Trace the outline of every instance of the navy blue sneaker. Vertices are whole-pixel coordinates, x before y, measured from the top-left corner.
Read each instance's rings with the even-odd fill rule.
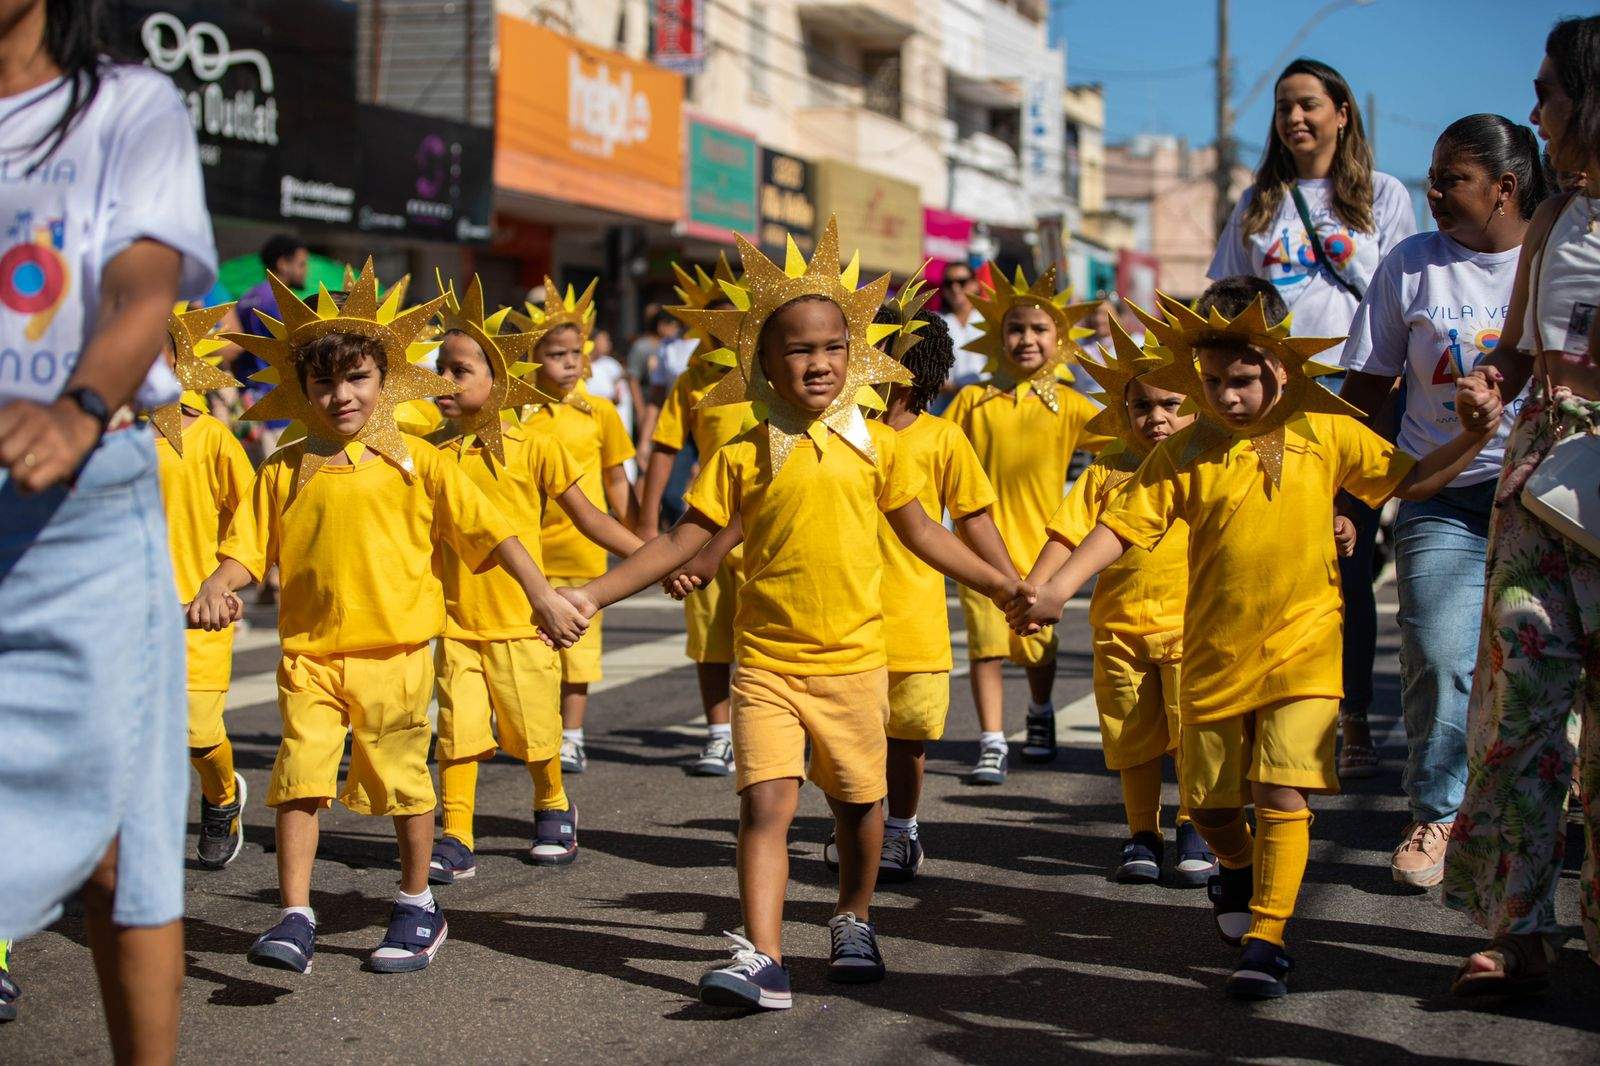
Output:
[[[433,910],[396,901],[393,905],[389,926],[384,939],[368,958],[369,970],[378,973],[409,972],[426,968],[447,938],[447,922],[436,902]]]
[[[833,981],[845,983],[866,983],[882,980],[886,971],[876,940],[875,927],[869,922],[861,922],[851,911],[833,916],[828,923],[831,941],[828,977]]]
[[[315,925],[301,914],[289,914],[260,936],[247,951],[247,961],[264,967],[288,970],[307,975],[311,970],[315,944]]]
[[[1122,846],[1118,865],[1113,875],[1115,881],[1125,884],[1153,884],[1159,882],[1164,843],[1159,834],[1148,831],[1137,833]]]
[[[1008,749],[996,746],[980,747],[978,759],[974,767],[965,778],[967,784],[975,786],[998,786],[1006,783],[1008,772]]]
[[[1035,714],[1031,709],[1025,719],[1026,731],[1022,754],[1025,761],[1035,763],[1051,762],[1057,755],[1057,746],[1055,716],[1054,709]]]
[[[1215,857],[1192,822],[1184,822],[1177,829],[1176,847],[1178,859],[1173,871],[1175,878],[1182,884],[1192,887],[1204,887],[1212,875],[1217,874],[1218,866]]]
[[[878,878],[879,883],[904,883],[912,881],[919,873],[924,860],[924,851],[919,835],[914,835],[909,831],[885,831],[881,851]]]
[[[732,964],[703,974],[698,983],[698,994],[701,1002],[709,1005],[772,1010],[788,1009],[793,1006],[788,967],[755,949],[751,942],[735,934],[725,933],[735,944]]]
[[[1288,993],[1287,976],[1293,968],[1293,961],[1279,946],[1263,940],[1251,938],[1243,943],[1235,970],[1225,983],[1225,991],[1236,999],[1258,1000],[1282,998]]]
[[[241,813],[247,799],[247,786],[241,775],[234,772],[235,802],[227,805],[212,805],[201,795],[200,800],[200,829],[197,842],[197,862],[207,870],[220,870],[230,864],[240,853],[243,843]]]
[[[567,810],[544,810],[535,812],[535,832],[530,849],[530,856],[533,864],[547,866],[567,865],[574,861],[578,853],[576,805],[569,801]]]
[[[476,860],[472,850],[456,838],[445,836],[432,849],[428,874],[429,884],[446,885],[474,877],[476,873]]]
[[[1214,910],[1214,917],[1219,933],[1224,941],[1233,946],[1239,946],[1251,922],[1250,904],[1254,889],[1252,866],[1234,869],[1219,865],[1218,872],[1207,880],[1207,893]]]
[[[21,990],[6,968],[6,957],[9,946],[8,942],[0,941],[0,1023],[13,1021],[18,1017],[17,1001],[21,995]]]

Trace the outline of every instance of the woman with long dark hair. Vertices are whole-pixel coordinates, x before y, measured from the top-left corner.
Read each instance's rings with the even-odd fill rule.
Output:
[[[1530,119],[1545,139],[1555,171],[1586,176],[1580,186],[1546,201],[1534,215],[1522,247],[1506,328],[1494,353],[1465,376],[1478,375],[1510,404],[1527,386],[1530,392],[1508,441],[1490,523],[1483,622],[1468,711],[1467,784],[1448,846],[1442,887],[1446,904],[1469,915],[1492,935],[1489,945],[1463,962],[1453,986],[1459,994],[1516,994],[1543,989],[1563,935],[1555,913],[1555,891],[1563,864],[1569,784],[1577,761],[1586,847],[1579,887],[1580,916],[1590,956],[1600,963],[1600,561],[1596,551],[1600,530],[1583,526],[1558,528],[1524,503],[1531,476],[1556,452],[1600,430],[1600,188],[1600,16],[1560,21],[1550,33],[1534,86],[1538,99]],[[1589,500],[1597,489],[1600,463],[1589,458],[1567,475],[1564,483]],[[1459,415],[1469,428],[1484,426],[1485,411],[1463,402]],[[1582,742],[1576,747],[1567,726],[1574,712],[1582,717]]]
[[[1505,331],[1521,243],[1532,215],[1553,189],[1533,131],[1497,114],[1476,114],[1457,120],[1438,137],[1429,172],[1428,204],[1439,229],[1405,239],[1383,260],[1353,321],[1341,361],[1349,371],[1341,395],[1374,417],[1403,378],[1405,403],[1397,443],[1413,455],[1425,454],[1456,433],[1455,380],[1494,351]],[[1401,639],[1402,700],[1408,751],[1403,781],[1411,816],[1390,861],[1395,882],[1429,888],[1442,880],[1446,845],[1465,786],[1467,707],[1483,603],[1482,577],[1495,485],[1517,405],[1508,403],[1499,435],[1451,485],[1429,500],[1402,503],[1393,531]]]
[[[81,891],[115,1059],[161,1063],[175,1056],[182,971],[182,860],[187,792],[184,645],[150,432],[133,421],[131,410],[177,400],[179,386],[159,360],[167,317],[177,297],[203,295],[215,276],[215,254],[190,116],[170,80],[144,67],[112,64],[104,55],[99,5],[89,0],[6,0],[0,6],[0,195],[10,246],[0,251],[0,679],[0,940],[30,935],[54,920],[67,896]],[[15,989],[0,984],[1,1004]]]

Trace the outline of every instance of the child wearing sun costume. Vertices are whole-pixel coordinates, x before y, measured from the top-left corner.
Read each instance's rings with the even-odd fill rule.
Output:
[[[216,564],[216,550],[233,512],[239,507],[255,474],[246,453],[228,427],[205,412],[205,392],[236,387],[235,378],[206,360],[207,355],[227,345],[207,334],[234,306],[230,303],[193,311],[176,308],[167,320],[174,371],[185,391],[179,401],[151,412],[150,421],[157,431],[156,447],[169,542],[180,601],[187,604]],[[240,815],[246,798],[244,778],[235,771],[232,747],[223,724],[223,711],[231,678],[233,629],[217,631],[186,630],[188,741],[191,763],[200,778],[200,827],[196,858],[206,869],[221,869],[236,857],[243,843]]]
[[[552,433],[578,462],[583,472],[580,484],[589,502],[631,525],[637,512],[624,463],[635,456],[635,448],[613,403],[589,392],[584,383],[589,375],[596,311],[593,300],[597,281],[592,281],[580,296],[569,286],[564,294],[546,277],[544,306],[526,305],[526,314],[511,311],[510,320],[521,329],[543,331],[534,351],[536,386],[544,397],[523,412],[527,429]],[[595,617],[581,642],[561,652],[563,735],[561,761],[564,773],[583,773],[587,765],[583,728],[590,685],[602,679],[602,619]],[[542,550],[551,583],[557,587],[581,584],[606,572],[607,550],[580,531],[562,508],[547,508],[542,529]]]
[[[1061,500],[1073,451],[1096,450],[1109,440],[1085,428],[1098,409],[1071,386],[1068,365],[1082,353],[1075,341],[1091,332],[1074,326],[1097,306],[1097,302],[1071,304],[1071,289],[1056,292],[1053,266],[1030,285],[1019,268],[1012,281],[991,263],[991,276],[996,279],[986,297],[973,300],[982,315],[982,335],[965,347],[988,356],[989,381],[962,388],[944,415],[966,434],[998,496],[991,514],[1019,572],[1026,572],[1044,545],[1046,522]],[[982,597],[963,590],[961,602],[966,623],[972,688],[981,728],[979,760],[967,780],[974,785],[999,785],[1006,779],[1008,747],[1003,726],[1002,659],[1025,666],[1031,693],[1023,758],[1046,762],[1056,756],[1053,692],[1057,644],[1052,628],[1021,638],[1007,628],[1003,615]]]
[[[884,643],[877,514],[886,513],[897,532],[931,565],[1008,603],[1025,590],[976,556],[920,509],[915,469],[899,461],[895,432],[863,418],[857,403],[882,404],[871,386],[883,382],[909,383],[907,371],[872,343],[898,330],[871,322],[889,284],[886,275],[858,290],[858,262],[840,271],[837,225],[830,219],[808,264],[791,240],[784,269],[740,238],[745,285],[728,287],[734,308],[678,312],[729,349],[715,356],[736,363],[701,402],[705,407],[754,401],[758,425],[714,453],[686,495],[686,517],[606,575],[578,589],[561,590],[586,616],[675,572],[705,548],[716,532],[737,523],[744,537],[744,580],[738,595],[731,704],[741,810],[738,858],[747,939],[736,936],[733,964],[702,976],[699,994],[708,1003],[781,1009],[793,1002],[779,944],[788,867],[788,836],[803,776],[819,785],[833,810],[840,853],[840,896],[830,925],[830,978],[858,983],[880,979],[885,971],[869,912],[881,848],[889,688]]]
[[[444,835],[430,857],[429,881],[445,885],[476,875],[473,824],[479,764],[500,750],[525,763],[533,783],[534,832],[529,854],[536,866],[572,863],[578,852],[576,809],[564,791],[561,772],[560,664],[557,652],[540,639],[526,611],[527,600],[511,575],[497,568],[479,572],[446,543],[440,557],[448,620],[435,654],[439,707],[437,748]],[[545,331],[515,332],[503,330],[508,308],[486,317],[481,282],[475,276],[461,299],[441,285],[439,373],[461,391],[436,399],[446,420],[430,438],[501,511],[537,566],[541,563],[540,526],[551,501],[571,515],[578,529],[621,556],[638,548],[639,540],[591,503],[579,484],[584,470],[552,433],[531,432],[501,415],[545,399],[524,378],[531,367],[522,360],[531,354]]]
[[[336,795],[352,812],[393,818],[400,851],[401,883],[385,936],[367,962],[377,973],[416,970],[428,965],[448,931],[426,882],[436,796],[427,768],[433,671],[428,643],[445,630],[445,601],[434,558],[441,541],[476,570],[498,563],[513,573],[551,640],[570,643],[585,625],[551,589],[503,517],[461,470],[431,445],[396,428],[393,413],[402,402],[455,391],[451,384],[411,363],[433,345],[415,345],[443,300],[400,311],[398,292],[382,301],[370,260],[341,304],[323,287],[312,308],[271,276],[283,322],[264,319],[272,336],[226,336],[267,362],[275,387],[246,414],[253,419],[294,418],[304,424],[305,438],[280,450],[260,468],[218,551],[220,563],[188,607],[191,624],[214,630],[237,619],[237,590],[277,563],[282,575],[278,693],[283,735],[266,801],[275,808],[282,916],[248,951],[251,962],[306,973],[311,965],[316,933],[310,891],[320,812]],[[352,733],[351,762],[342,793],[338,788],[339,763]]]
[[[1462,435],[1416,461],[1356,421],[1350,408],[1313,379],[1334,370],[1306,363],[1340,339],[1290,337],[1287,322],[1269,326],[1259,298],[1238,316],[1199,315],[1177,301],[1163,299],[1164,317],[1140,313],[1154,341],[1172,352],[1172,361],[1143,378],[1154,386],[1205,400],[1198,421],[1157,446],[1031,606],[1013,604],[1007,615],[1020,627],[1057,620],[1065,599],[1132,548],[1155,550],[1177,521],[1188,524],[1189,583],[1183,623],[1184,657],[1181,684],[1180,795],[1222,867],[1208,887],[1219,932],[1241,950],[1226,991],[1243,999],[1284,996],[1292,963],[1282,945],[1307,862],[1311,821],[1307,794],[1338,791],[1334,738],[1341,684],[1341,601],[1332,539],[1333,498],[1342,488],[1376,507],[1394,493],[1421,499],[1449,482],[1493,434]],[[1253,836],[1243,809],[1254,802],[1257,828]]]

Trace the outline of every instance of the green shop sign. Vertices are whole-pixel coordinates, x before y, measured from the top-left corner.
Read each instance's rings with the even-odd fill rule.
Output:
[[[754,240],[758,230],[759,148],[754,138],[737,130],[692,117],[688,124],[688,206],[685,230],[689,236],[731,243],[735,232]]]

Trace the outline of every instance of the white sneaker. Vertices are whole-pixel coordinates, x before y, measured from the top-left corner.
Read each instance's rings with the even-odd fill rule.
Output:
[[[583,741],[563,740],[560,749],[560,758],[562,773],[567,774],[580,774],[585,772],[587,763],[585,748]]]

